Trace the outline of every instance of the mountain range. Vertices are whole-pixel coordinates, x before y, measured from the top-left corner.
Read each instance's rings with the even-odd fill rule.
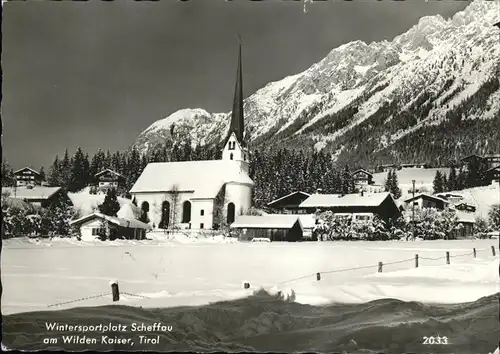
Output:
[[[337,164],[354,163],[359,166],[371,166],[384,163],[427,163],[437,166],[443,166],[467,154],[500,153],[500,28],[493,26],[500,21],[500,2],[476,0],[447,20],[440,15],[424,17],[406,32],[389,41],[367,43],[356,41],[336,47],[323,59],[302,72],[268,84],[245,99],[244,108],[247,137],[252,148],[285,147],[296,149],[325,149],[332,153]],[[188,139],[194,144],[216,144],[224,138],[230,121],[230,113],[210,113],[202,108],[180,110],[152,124],[139,135],[133,145],[142,153],[149,152],[173,138],[171,134],[174,124],[177,139]]]

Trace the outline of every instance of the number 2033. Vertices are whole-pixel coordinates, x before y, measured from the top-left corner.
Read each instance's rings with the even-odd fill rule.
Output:
[[[444,345],[448,344],[448,338],[444,336],[428,336],[430,337],[424,336],[423,339],[423,343],[421,344],[428,345]]]

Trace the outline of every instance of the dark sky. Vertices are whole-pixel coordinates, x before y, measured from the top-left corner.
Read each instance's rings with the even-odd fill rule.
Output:
[[[440,14],[447,18],[467,5],[468,1],[362,1],[344,2],[333,0],[308,4],[308,12],[304,15],[302,2],[282,0],[253,1],[192,0],[185,2],[170,0],[155,2],[91,0],[87,2],[65,1],[25,1],[4,3],[2,63],[4,77],[2,111],[4,156],[15,169],[29,164],[37,169],[42,165],[48,168],[56,154],[62,155],[66,147],[73,153],[78,145],[91,154],[99,148],[113,151],[126,149],[145,128],[155,121],[181,108],[203,108],[211,112],[230,112],[236,69],[237,31],[243,39],[244,92],[246,97],[267,83],[302,71],[323,58],[332,49],[344,43],[359,39],[367,42],[391,39],[411,27],[422,16]]]

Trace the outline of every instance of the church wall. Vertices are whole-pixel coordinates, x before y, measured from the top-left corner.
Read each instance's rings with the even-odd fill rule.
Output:
[[[252,187],[248,185],[245,185],[233,183],[226,183],[226,193],[224,203],[224,215],[226,216],[228,204],[231,202],[235,204],[235,215],[241,215],[246,213],[250,209],[251,205],[251,197]]]
[[[183,215],[183,204],[186,200],[191,202],[191,229],[199,229],[203,222],[203,229],[211,229],[213,224],[214,200],[212,199],[200,199],[190,200],[193,193],[185,193],[179,192],[177,199],[177,206],[175,216],[175,223],[180,227]],[[132,193],[132,196],[136,198],[138,207],[141,208],[143,202],[146,201],[149,203],[150,210],[148,215],[150,220],[151,225],[155,224],[156,228],[160,224],[162,209],[161,211],[163,201],[169,201],[171,210],[170,215],[170,226],[174,221],[174,214],[173,210],[174,204],[174,197],[172,193]],[[200,214],[203,209],[203,215]]]
[[[182,221],[182,206],[185,200],[189,200],[193,193],[191,192],[179,192],[177,195],[176,208],[176,212],[173,211],[174,205],[174,193],[147,192],[149,193],[130,193],[136,198],[138,207],[141,208],[143,202],[147,201],[149,204],[149,214],[150,224],[158,227],[161,220],[162,204],[165,201],[169,201],[171,210],[170,215],[170,224],[172,224],[175,215],[175,223],[178,224]],[[193,209],[192,207],[191,215],[193,215]]]
[[[191,229],[200,229],[203,222],[203,229],[212,229],[213,219],[214,203],[213,199],[198,199],[192,201],[192,216]],[[203,215],[200,214],[203,209]]]

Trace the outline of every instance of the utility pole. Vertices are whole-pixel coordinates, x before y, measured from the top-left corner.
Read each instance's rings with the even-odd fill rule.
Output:
[[[415,199],[414,201],[415,195],[415,180],[412,180],[412,218],[412,237],[414,241],[415,239],[415,228],[414,224],[415,214]]]

